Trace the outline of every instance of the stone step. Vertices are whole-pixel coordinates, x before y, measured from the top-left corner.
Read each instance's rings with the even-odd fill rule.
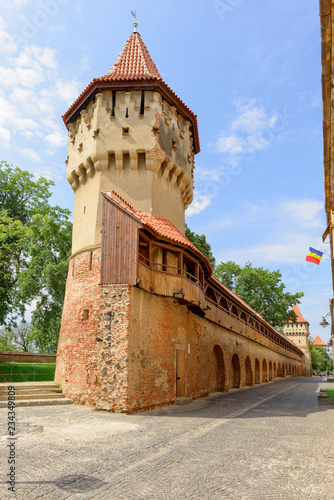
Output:
[[[37,406],[54,405],[73,404],[72,400],[65,397],[59,385],[52,382],[22,382],[18,383],[0,383],[0,408],[4,408],[8,406],[8,393],[9,389],[14,387],[15,393],[15,407],[24,406]]]
[[[15,396],[23,395],[28,394],[35,394],[37,395],[43,393],[47,393],[54,394],[61,393],[62,391],[60,387],[43,387],[39,389],[36,388],[18,389],[15,388]],[[0,397],[7,397],[8,395],[8,390],[2,390],[4,391],[0,391]]]
[[[49,392],[33,393],[29,393],[27,390],[27,393],[23,394],[15,394],[15,402],[19,400],[38,399],[54,399],[63,398],[66,396],[61,392],[55,393]],[[1,395],[0,397],[0,401],[7,401],[8,403],[8,396],[6,395]]]
[[[52,381],[48,382],[12,382],[0,383],[0,393],[8,390],[8,387],[14,387],[16,391],[17,390],[37,389],[41,389],[60,388],[59,384],[56,384]]]
[[[175,404],[180,405],[182,405],[192,403],[192,398],[186,397],[179,397],[175,399]]]
[[[15,408],[17,407],[30,406],[38,406],[59,405],[66,405],[73,404],[73,400],[66,398],[60,398],[56,399],[37,399],[23,400],[19,400],[15,402]],[[4,408],[8,406],[6,401],[0,401],[0,408]]]

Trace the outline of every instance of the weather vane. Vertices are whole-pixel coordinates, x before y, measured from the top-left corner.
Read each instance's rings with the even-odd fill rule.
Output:
[[[137,32],[137,28],[138,24],[136,20],[136,11],[131,11],[131,13],[134,18],[134,22],[133,24],[134,28],[134,32]]]

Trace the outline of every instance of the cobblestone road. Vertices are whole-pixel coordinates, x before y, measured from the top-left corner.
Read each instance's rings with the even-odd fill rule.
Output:
[[[0,487],[1,499],[14,498],[21,500],[49,499],[62,500],[92,499],[96,500],[151,499],[211,499],[325,499],[334,500],[334,409],[317,405],[316,391],[326,385],[320,378],[279,379],[272,383],[226,394],[216,394],[181,407],[175,406],[129,416],[95,411],[79,406],[16,408],[18,431],[16,445],[17,460],[16,469],[16,494],[8,494],[5,475],[9,472],[7,438],[7,409],[0,409],[1,426]]]

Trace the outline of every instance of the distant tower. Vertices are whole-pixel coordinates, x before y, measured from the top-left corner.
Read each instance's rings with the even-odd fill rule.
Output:
[[[65,114],[63,119],[69,131],[69,141],[67,165],[67,178],[75,192],[72,253],[85,249],[100,247],[101,241],[102,207],[101,190],[113,190],[135,208],[152,215],[163,215],[183,233],[185,212],[193,197],[193,178],[194,156],[199,150],[199,141],[196,116],[181,100],[163,80],[138,32],[135,20],[134,29],[115,63],[107,75],[94,79]]]
[[[313,341],[314,342],[312,342],[314,346],[319,347],[325,350],[326,350],[327,346],[325,342],[323,342],[321,338],[317,335]]]
[[[284,324],[283,329],[284,335],[288,337],[296,346],[302,350],[306,357],[308,362],[304,367],[304,374],[309,376],[311,369],[311,354],[308,342],[309,336],[309,324],[307,320],[303,317],[297,304],[293,304],[292,311],[296,314],[297,318],[296,323],[290,321]]]

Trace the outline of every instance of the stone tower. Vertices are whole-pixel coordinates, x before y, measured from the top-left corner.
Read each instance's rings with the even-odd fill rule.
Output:
[[[94,79],[65,114],[63,118],[69,132],[69,140],[67,166],[67,178],[75,193],[72,253],[85,249],[99,247],[101,242],[102,198],[100,194],[101,189],[114,191],[133,207],[149,214],[165,216],[184,234],[184,214],[193,197],[193,178],[194,156],[199,150],[199,142],[196,116],[181,100],[162,79],[139,33],[135,31],[131,34],[117,60],[107,75]]]
[[[284,335],[288,337],[296,346],[302,350],[306,357],[308,363],[304,368],[304,374],[310,375],[311,365],[311,354],[308,342],[309,338],[309,324],[307,320],[303,317],[297,304],[293,304],[292,311],[297,315],[296,324],[291,321],[284,324],[283,329]]]
[[[93,80],[63,117],[69,132],[69,153],[67,163],[67,177],[75,193],[72,254],[70,259],[58,346],[55,379],[67,396],[77,402],[112,411],[132,412],[173,403],[178,397],[197,398],[214,391],[251,385],[290,374],[301,375],[303,354],[299,349],[256,314],[248,305],[214,278],[209,260],[184,236],[184,211],[192,200],[194,155],[200,150],[196,117],[162,79],[137,31],[131,34],[115,64],[107,75]]]

